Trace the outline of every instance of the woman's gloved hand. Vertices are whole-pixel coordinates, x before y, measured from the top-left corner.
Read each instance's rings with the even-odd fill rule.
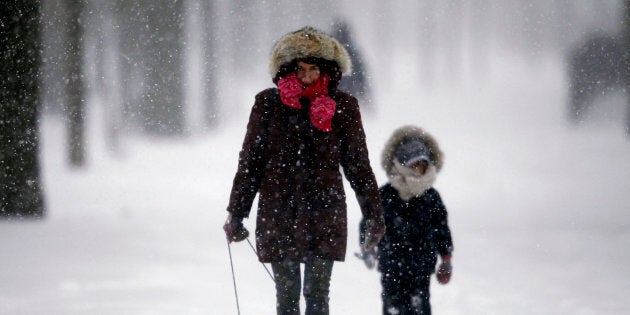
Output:
[[[384,218],[377,219],[370,219],[366,220],[366,228],[365,239],[363,245],[363,252],[368,252],[378,245],[385,232],[386,226],[385,228]]]
[[[249,236],[249,232],[244,226],[242,222],[243,218],[236,218],[229,214],[228,218],[223,226],[224,231],[225,231],[228,242],[233,242],[231,241],[239,242],[245,240]]]

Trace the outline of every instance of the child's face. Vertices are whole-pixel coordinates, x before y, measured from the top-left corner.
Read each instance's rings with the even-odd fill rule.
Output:
[[[419,175],[424,175],[426,172],[428,165],[427,161],[420,160],[422,161],[418,161],[410,165],[409,168],[415,173]]]

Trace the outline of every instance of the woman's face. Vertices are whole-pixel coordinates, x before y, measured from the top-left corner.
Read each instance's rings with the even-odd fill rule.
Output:
[[[320,70],[318,66],[314,64],[310,64],[300,61],[297,62],[296,74],[297,78],[305,85],[310,85],[318,80],[320,75]]]

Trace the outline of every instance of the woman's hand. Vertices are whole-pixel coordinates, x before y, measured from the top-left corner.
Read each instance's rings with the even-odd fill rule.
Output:
[[[239,242],[245,240],[249,236],[249,232],[244,226],[242,222],[242,218],[233,218],[231,213],[223,226],[224,231],[225,231],[228,242],[233,242],[231,241]]]
[[[363,249],[366,253],[370,251],[377,246],[385,232],[385,227],[384,220],[381,218],[380,220],[370,219],[366,220],[366,230],[365,239],[363,245]]]

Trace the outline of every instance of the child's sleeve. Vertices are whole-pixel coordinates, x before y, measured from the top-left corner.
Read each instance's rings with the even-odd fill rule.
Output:
[[[436,232],[435,238],[437,243],[437,249],[439,254],[443,257],[451,254],[454,250],[452,238],[450,229],[448,225],[448,214],[445,206],[438,192],[435,190],[435,204],[433,220],[433,225],[435,226]]]

